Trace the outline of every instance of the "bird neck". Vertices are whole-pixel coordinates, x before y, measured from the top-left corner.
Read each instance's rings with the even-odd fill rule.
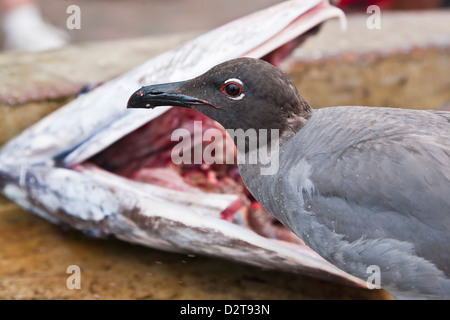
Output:
[[[283,122],[284,124],[281,130],[279,140],[280,145],[284,144],[299,132],[307,122],[312,115],[313,111],[312,107],[304,100],[300,97],[298,112],[293,112],[289,114]]]
[[[237,150],[238,164],[265,166],[269,168],[266,172],[272,172],[269,169],[277,166],[282,146],[299,132],[307,122],[312,115],[313,109],[305,102],[301,113],[294,114],[282,119],[280,129],[276,128],[253,130],[226,130],[234,142]]]

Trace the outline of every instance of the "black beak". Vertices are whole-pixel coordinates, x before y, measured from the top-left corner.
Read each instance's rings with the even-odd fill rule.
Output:
[[[191,108],[194,105],[209,105],[218,108],[214,105],[206,101],[197,98],[182,94],[180,88],[186,81],[172,83],[162,84],[147,86],[143,87],[132,94],[127,104],[127,108],[153,108],[159,106],[174,106]]]

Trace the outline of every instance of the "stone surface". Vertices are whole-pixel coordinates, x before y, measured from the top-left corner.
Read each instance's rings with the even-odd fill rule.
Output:
[[[0,276],[0,299],[380,299],[391,298],[386,292],[378,290],[373,291],[333,284],[311,278],[291,275],[238,264],[223,260],[206,257],[164,252],[111,239],[94,239],[74,231],[64,230],[20,209],[15,205],[0,196]],[[81,289],[68,289],[66,282],[72,273],[67,273],[67,268],[72,265],[80,266],[81,273]]]

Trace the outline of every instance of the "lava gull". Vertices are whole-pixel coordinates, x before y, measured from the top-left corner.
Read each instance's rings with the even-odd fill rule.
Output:
[[[302,239],[310,247],[326,259],[343,270],[364,280],[376,275],[382,287],[398,298],[450,298],[450,112],[377,107],[341,106],[313,110],[299,94],[294,85],[284,73],[267,62],[251,58],[238,58],[218,65],[196,78],[187,81],[142,87],[130,97],[127,108],[152,108],[158,106],[175,106],[192,108],[219,122],[234,139],[237,146],[239,170],[245,184],[254,197],[273,215]]]

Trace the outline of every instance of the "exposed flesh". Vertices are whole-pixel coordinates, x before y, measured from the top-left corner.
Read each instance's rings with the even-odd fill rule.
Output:
[[[247,190],[238,172],[236,164],[228,164],[227,159],[235,160],[235,149],[232,141],[227,137],[226,133],[218,123],[191,109],[172,109],[119,140],[109,147],[93,157],[88,162],[118,175],[137,181],[161,186],[180,191],[234,194],[238,195],[240,200],[239,204],[233,203],[221,212],[221,218],[251,229],[257,233],[268,238],[303,244],[303,241],[280,223],[261,206],[251,195]],[[172,141],[171,135],[174,130],[182,128],[186,129],[194,137],[194,121],[202,121],[201,131],[196,132],[196,136],[202,136],[205,131],[212,128],[220,130],[223,136],[223,141],[227,140],[228,145],[217,144],[215,150],[223,149],[224,164],[207,164],[203,159],[202,163],[194,164],[194,151],[196,140],[188,138],[191,143],[191,164],[175,165],[171,159],[171,154],[174,147],[180,141]],[[208,145],[214,144],[214,141],[210,142],[200,141],[202,151]]]

